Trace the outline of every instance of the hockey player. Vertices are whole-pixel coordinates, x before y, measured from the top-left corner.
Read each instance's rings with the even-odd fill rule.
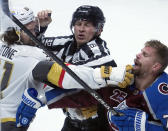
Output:
[[[33,80],[28,79],[29,74],[36,64],[41,60],[47,60],[46,54],[44,54],[42,50],[36,47],[34,43],[18,26],[11,22],[9,22],[9,25],[8,29],[3,33],[1,37],[3,43],[0,44],[0,90],[1,88],[0,95],[1,96],[0,103],[0,109],[1,127],[1,131],[26,131],[28,127],[24,127],[16,128],[15,122],[16,120],[16,112],[19,105],[22,99],[22,95],[25,89],[29,87],[43,87],[39,82],[38,84]],[[46,29],[47,24],[45,24],[45,19],[38,21],[37,21],[32,10],[26,7],[24,8],[18,9],[14,9],[11,11],[15,17],[19,19],[20,20],[22,24],[24,24],[27,29],[30,30],[33,35],[40,37],[41,33],[42,35]],[[45,102],[45,97],[44,97],[40,100],[44,102]],[[43,106],[42,105],[41,101],[39,106]],[[39,31],[39,23],[41,27]],[[9,21],[5,21],[7,25],[8,22]],[[47,16],[46,19],[50,19]]]
[[[132,131],[136,130],[141,131],[159,131],[168,130],[168,108],[167,104],[168,94],[168,74],[163,70],[167,68],[168,62],[168,47],[164,45],[158,41],[153,41],[155,40],[146,42],[145,46],[142,50],[141,53],[137,54],[135,61],[134,59],[135,64],[133,70],[135,77],[135,83],[131,86],[128,88],[132,91],[132,95],[131,95],[124,101],[118,105],[116,109],[121,112],[125,114],[125,115],[120,117],[114,116],[110,113],[108,113],[108,115],[110,122],[114,123],[119,129],[119,130],[126,131]]]
[[[134,76],[135,81],[133,85],[129,86],[125,89],[114,87],[108,87],[97,90],[103,97],[106,102],[113,107],[116,107],[116,110],[123,112],[125,114],[122,116],[114,116],[109,111],[108,116],[109,120],[112,124],[111,126],[111,130],[118,130],[117,127],[121,130],[126,131],[142,130],[143,131],[160,131],[168,129],[168,120],[167,95],[168,79],[168,75],[164,71],[168,64],[168,48],[159,41],[156,40],[146,41],[144,49],[136,56],[135,63],[133,70],[135,77]],[[85,81],[87,81],[90,86],[95,88],[104,87],[105,83],[109,85],[115,85],[120,84],[116,81],[119,81],[125,83],[132,79],[132,75],[129,73],[131,69],[129,65],[126,74],[128,75],[123,75],[123,71],[121,69],[117,70],[113,67],[111,72],[111,67],[103,67],[94,69],[86,67],[80,66],[69,65],[70,68],[76,73]],[[33,79],[50,84],[55,85],[55,89],[56,88],[60,87],[65,89],[78,88],[83,88],[60,67],[57,63],[51,62],[40,62],[33,70],[32,75]],[[63,98],[54,103],[54,107],[67,107],[67,105],[73,107],[86,107],[92,105],[96,105],[97,101],[87,94],[80,93]],[[32,112],[20,112],[19,116],[26,117]],[[74,96],[78,100],[78,104],[74,103],[73,100]],[[45,69],[42,74],[39,68]],[[86,102],[86,96],[90,100]],[[24,107],[29,106],[24,104]]]
[[[95,6],[84,5],[77,8],[75,12],[73,13],[72,20],[70,26],[71,31],[72,29],[72,35],[68,36],[58,37],[46,37],[42,39],[42,41],[48,49],[54,52],[59,58],[65,62],[77,65],[83,65],[93,67],[99,67],[102,65],[110,65],[114,67],[116,66],[116,64],[112,57],[110,55],[109,49],[108,49],[105,41],[100,38],[101,32],[103,31],[103,27],[105,22],[105,18],[103,13],[101,9],[99,7]],[[85,109],[85,113],[83,113],[82,109],[78,108],[64,108],[63,110],[67,117],[66,117],[64,125],[62,131],[67,131],[86,130],[99,131],[105,130],[104,124],[100,124],[97,122],[103,123],[103,118],[100,122],[99,120],[97,112],[97,106],[92,106]],[[49,108],[54,104],[54,100],[51,101],[53,102],[49,103],[48,102]],[[84,94],[87,92],[78,90],[78,92],[83,92]],[[41,15],[39,12],[38,16],[40,17]],[[88,123],[92,123],[91,125]],[[76,103],[78,103],[77,100]]]

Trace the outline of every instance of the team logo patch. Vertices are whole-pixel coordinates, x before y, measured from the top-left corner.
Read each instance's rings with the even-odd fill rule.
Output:
[[[166,83],[161,83],[160,85],[159,83],[158,89],[160,93],[164,95],[168,95],[168,84]]]
[[[27,125],[28,123],[28,119],[25,117],[24,116],[21,120],[21,122],[23,125]]]

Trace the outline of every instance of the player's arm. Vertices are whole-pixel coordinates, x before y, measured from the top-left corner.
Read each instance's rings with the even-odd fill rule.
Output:
[[[68,67],[84,81],[86,81],[89,86],[95,88],[93,89],[98,89],[102,87],[104,87],[108,85],[116,85],[121,87],[125,87],[130,84],[132,79],[133,79],[133,75],[129,72],[132,68],[132,66],[124,67],[116,67],[112,68],[111,66],[106,67],[102,66],[103,67],[94,69],[89,67],[83,66],[79,66],[71,65],[67,64]],[[67,89],[74,88],[79,88],[83,89],[83,87],[63,69],[62,68],[60,65],[54,62],[48,61],[40,61],[33,70],[32,73],[34,79],[41,82],[45,83],[53,87],[59,87]]]

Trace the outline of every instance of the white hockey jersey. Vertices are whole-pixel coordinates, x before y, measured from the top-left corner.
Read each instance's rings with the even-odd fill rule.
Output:
[[[0,108],[0,114],[1,122],[11,121],[15,121],[15,117],[17,109],[22,99],[21,98],[23,93],[26,88],[31,87],[41,87],[44,85],[41,83],[37,82],[27,76],[31,75],[30,74],[35,65],[41,60],[46,60],[47,58],[46,54],[40,49],[36,47],[24,45],[18,45],[10,46],[10,47],[4,44],[0,43],[0,87],[1,91]]]

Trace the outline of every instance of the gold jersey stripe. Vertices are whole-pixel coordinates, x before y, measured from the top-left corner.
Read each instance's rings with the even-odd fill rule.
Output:
[[[84,118],[85,117],[87,119],[93,117],[91,116],[95,116],[97,113],[97,106],[93,106],[85,108],[80,108],[81,112]]]
[[[1,118],[1,121],[2,123],[11,121],[15,122],[16,120],[16,118]]]
[[[55,63],[54,63],[51,68],[47,76],[48,81],[57,86],[59,86],[59,81],[61,74],[62,70],[63,71],[61,66],[59,64]]]

